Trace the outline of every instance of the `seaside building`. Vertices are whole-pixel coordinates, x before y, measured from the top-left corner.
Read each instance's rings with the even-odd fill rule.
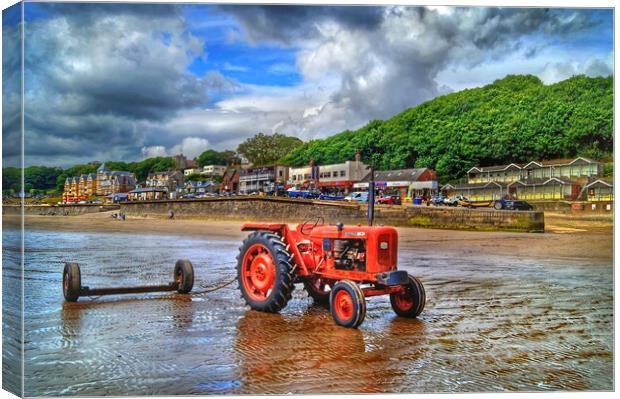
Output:
[[[316,166],[313,160],[308,166],[300,167],[293,167],[289,168],[289,176],[287,186],[302,190],[318,190],[325,193],[342,194],[346,195],[353,191],[354,185],[369,175],[370,168],[361,161],[359,151],[355,156],[355,160],[351,161],[346,161],[342,163]]]
[[[228,167],[221,165],[205,165],[199,173],[204,176],[213,177],[222,177],[226,171]]]
[[[239,181],[240,175],[238,170],[234,168],[226,170],[222,178],[222,182],[220,186],[220,191],[223,193],[233,194],[237,194],[239,189]]]
[[[202,171],[202,169],[198,168],[189,168],[184,170],[184,176],[187,177],[187,176],[200,174]]]
[[[264,192],[270,192],[278,189],[279,188],[284,189],[284,185],[288,177],[289,167],[278,165],[269,165],[271,166],[254,167],[242,169],[239,175],[239,193],[246,194]]]
[[[482,167],[478,166],[472,168],[467,172],[468,180],[465,184],[444,185],[441,190],[451,195],[463,195],[474,201],[498,199],[506,196],[526,200],[571,200],[586,199],[585,188],[603,174],[603,166],[600,162],[581,157],[572,160],[568,159],[541,161],[532,161],[526,164],[514,164]]]
[[[193,169],[198,167],[198,164],[196,159],[192,159],[188,160],[186,156],[185,157],[182,153],[174,156],[173,157],[175,164],[175,170],[182,171],[186,169]]]
[[[433,192],[437,191],[438,185],[436,174],[434,170],[426,168],[415,168],[411,169],[406,169],[382,171],[374,171],[375,188],[387,194],[398,193],[403,200],[411,200],[414,196],[417,198],[427,198],[431,196]],[[362,181],[354,184],[354,188],[367,190],[371,177],[369,173]]]
[[[610,180],[601,178],[592,182],[586,186],[587,194],[587,199],[589,202],[612,201],[614,200],[613,182]]]
[[[193,194],[198,195],[210,193],[217,193],[220,188],[220,184],[212,181],[189,181],[185,183],[185,192],[189,194]]]
[[[96,173],[92,173],[79,176],[68,177],[65,181],[63,193],[63,202],[76,202],[84,200],[90,200],[96,196],[106,196],[117,193],[125,193],[130,191],[135,188],[136,183],[135,174],[125,171],[110,171],[103,162],[97,169]]]
[[[127,198],[128,201],[140,201],[163,200],[168,199],[168,192],[166,189],[157,187],[144,187],[142,188],[137,188],[129,192]]]
[[[171,171],[149,173],[145,182],[146,188],[154,188],[167,191],[167,198],[172,199],[177,198],[177,192],[183,191],[184,179],[184,174],[177,170]]]

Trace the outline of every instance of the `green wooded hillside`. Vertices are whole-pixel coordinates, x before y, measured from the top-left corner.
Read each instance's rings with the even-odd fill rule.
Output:
[[[613,153],[613,78],[577,76],[551,85],[544,85],[537,77],[530,75],[511,75],[486,86],[445,95],[411,108],[385,121],[373,120],[357,131],[346,131],[322,140],[313,140],[295,149],[282,160],[285,164],[304,165],[312,158],[320,165],[353,159],[356,149],[361,149],[363,161],[374,164],[377,169],[394,169],[410,167],[430,167],[436,169],[442,181],[457,179],[473,166],[580,156],[595,158],[606,157]]]

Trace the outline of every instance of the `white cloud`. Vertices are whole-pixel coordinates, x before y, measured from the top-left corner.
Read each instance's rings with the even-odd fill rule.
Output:
[[[144,158],[155,157],[164,156],[168,156],[168,152],[164,146],[151,146],[147,147],[143,147],[142,150],[142,154]]]
[[[209,147],[209,141],[203,138],[195,137],[187,137],[182,140],[182,142],[172,147],[169,153],[172,155],[181,153],[192,159],[198,156],[203,152]]]

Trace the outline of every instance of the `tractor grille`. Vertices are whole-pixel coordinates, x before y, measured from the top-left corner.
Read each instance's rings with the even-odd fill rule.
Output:
[[[394,235],[386,234],[381,234],[378,238],[378,261],[380,265],[388,267],[396,264],[396,258],[397,244]],[[382,243],[388,243],[387,248],[382,248]]]

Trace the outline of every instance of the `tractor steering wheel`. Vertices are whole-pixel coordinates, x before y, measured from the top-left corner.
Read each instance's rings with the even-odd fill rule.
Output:
[[[314,223],[310,228],[308,232],[305,230],[307,226],[311,224],[310,220],[312,219],[308,219],[302,223],[300,230],[301,234],[305,235],[309,235],[312,230],[318,225],[320,220],[322,226],[324,223],[324,218],[319,216]]]

